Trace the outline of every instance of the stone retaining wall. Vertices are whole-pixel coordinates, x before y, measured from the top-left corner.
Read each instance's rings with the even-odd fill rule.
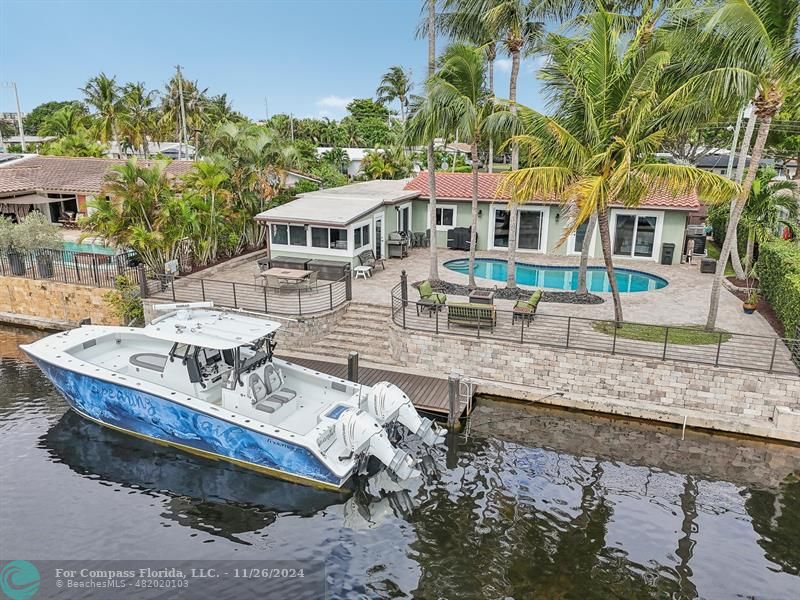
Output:
[[[120,321],[112,312],[103,298],[108,289],[43,280],[36,280],[19,277],[8,277],[0,276],[0,312],[5,312],[63,323],[76,324],[86,318],[91,318],[93,324],[119,325]]]
[[[509,342],[471,339],[444,334],[436,335],[389,327],[391,354],[401,365],[443,375],[456,371],[468,377],[533,388],[547,392],[559,392],[574,401],[561,403],[567,406],[584,406],[575,400],[595,399],[592,405],[602,410],[604,400],[609,404],[609,412],[635,415],[629,411],[610,410],[612,403],[617,402],[654,409],[649,413],[706,415],[730,422],[729,431],[747,431],[737,423],[747,421],[768,429],[775,425],[777,407],[785,407],[794,412],[800,410],[800,378],[761,372],[602,354],[579,350],[538,347],[533,345],[520,346]],[[781,428],[797,429],[781,416]]]

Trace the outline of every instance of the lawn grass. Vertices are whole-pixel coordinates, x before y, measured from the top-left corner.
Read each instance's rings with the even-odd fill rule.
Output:
[[[709,239],[707,241],[706,248],[708,257],[717,260],[719,260],[721,250],[719,246],[716,245],[716,243]],[[731,276],[735,276],[735,272],[733,268],[729,259],[726,265],[725,273],[725,277]]]
[[[721,332],[723,343],[731,338],[730,333],[720,331],[710,332],[706,331],[702,325],[689,325],[669,327],[668,343],[679,345],[701,345],[718,344]],[[617,338],[622,338],[643,341],[664,343],[665,333],[665,326],[630,323],[624,323],[622,327],[616,329]],[[596,321],[592,327],[597,331],[609,335],[614,335],[614,322]]]

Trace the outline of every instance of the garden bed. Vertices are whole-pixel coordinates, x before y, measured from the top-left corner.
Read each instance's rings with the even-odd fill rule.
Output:
[[[600,304],[605,302],[602,298],[593,294],[583,294],[579,295],[574,292],[563,291],[549,291],[545,290],[540,301],[545,302],[569,304]],[[479,287],[475,290],[494,291],[495,299],[514,300],[527,300],[533,292],[529,289],[515,288],[491,288]],[[468,296],[471,291],[466,285],[453,283],[446,281],[430,281],[435,292],[441,292],[449,295]],[[421,282],[412,283],[413,287],[417,288]]]

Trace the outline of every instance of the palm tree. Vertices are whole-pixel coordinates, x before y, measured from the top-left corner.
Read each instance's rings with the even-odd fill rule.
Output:
[[[85,128],[87,121],[86,111],[82,104],[78,103],[73,103],[61,108],[48,116],[39,128],[39,134],[46,136],[55,136],[59,138],[76,134]]]
[[[399,103],[402,123],[406,121],[409,98],[413,85],[409,73],[400,66],[392,66],[383,76],[376,92],[377,101],[383,104],[389,103],[397,100]]]
[[[148,91],[142,81],[137,83],[129,83],[124,86],[121,101],[121,105],[123,109],[121,117],[121,129],[125,138],[127,138],[132,147],[142,150],[145,158],[149,158],[149,152],[148,137],[153,133],[155,126],[155,113],[154,102],[157,94],[155,90]]]
[[[450,45],[441,58],[439,71],[426,82],[426,97],[409,124],[409,135],[413,138],[422,138],[434,128],[445,132],[459,131],[460,139],[471,144],[472,157],[476,157],[486,118],[491,110],[491,100],[486,87],[486,67],[482,53],[477,47],[461,44]],[[469,288],[475,288],[474,268],[476,245],[478,209],[478,159],[473,159],[472,164],[472,205],[471,238],[469,260]],[[436,224],[435,219],[431,224],[433,230]]]
[[[742,213],[741,221],[745,226],[748,233],[744,268],[746,273],[750,273],[753,261],[754,246],[756,241],[762,243],[768,239],[775,236],[777,228],[782,224],[794,229],[798,212],[798,192],[800,188],[795,182],[787,180],[773,180],[776,174],[776,170],[762,168],[758,172],[751,189],[751,193],[747,203]],[[782,214],[787,216],[782,219]]]
[[[347,170],[350,160],[346,151],[342,147],[335,146],[323,154],[321,158],[335,167],[338,173],[347,174]]]
[[[120,99],[120,89],[115,77],[108,77],[103,72],[90,79],[82,90],[85,96],[87,104],[94,108],[97,114],[96,126],[100,141],[106,144],[112,140],[116,146],[118,142],[118,129],[120,114],[122,110]]]
[[[208,217],[203,225],[200,238],[204,243],[200,246],[201,250],[199,257],[202,265],[218,258],[220,243],[220,232],[225,229],[225,216],[228,202],[232,195],[228,187],[230,178],[223,161],[211,159],[193,163],[193,169],[185,178],[186,185],[192,190],[208,201],[209,208]],[[220,201],[223,205],[219,206]]]
[[[758,132],[752,149],[750,165],[738,195],[732,204],[726,237],[721,250],[713,283],[706,327],[711,330],[715,327],[722,281],[736,231],[756,176],[773,119],[785,101],[787,92],[800,81],[800,38],[797,33],[800,22],[800,0],[725,0],[712,6],[703,30],[704,40],[716,57],[718,66],[737,70],[737,78],[750,85],[758,127]]]
[[[531,3],[526,0],[493,0],[483,14],[482,18],[493,39],[499,40],[502,46],[512,59],[508,99],[511,104],[511,112],[516,114],[517,80],[522,56],[530,53],[535,49],[544,31],[543,23],[534,20]],[[509,226],[507,287],[516,287],[515,268],[515,258],[517,243],[517,204],[512,202],[509,206]],[[519,148],[517,144],[512,144],[512,171],[519,169]],[[475,2],[486,3],[481,0],[467,0]]]
[[[439,281],[438,264],[438,252],[436,218],[437,213],[434,146],[438,128],[436,123],[430,123],[424,138],[427,142],[428,185],[429,191],[429,220],[431,234],[429,280],[434,281]],[[426,0],[427,4],[428,67],[428,78],[434,77],[435,72],[436,54],[435,50],[436,30],[436,0]]]
[[[666,189],[676,194],[697,191],[708,201],[725,201],[739,189],[731,180],[685,165],[656,163],[653,154],[667,135],[710,108],[708,101],[699,99],[699,93],[728,73],[702,73],[671,87],[669,76],[673,60],[670,50],[643,24],[628,40],[622,37],[622,27],[615,15],[601,9],[586,17],[578,38],[571,39],[555,34],[548,35],[546,47],[550,60],[542,70],[542,79],[556,109],[553,117],[521,106],[520,117],[525,133],[511,138],[529,152],[533,166],[509,173],[503,185],[512,192],[512,198],[557,198],[577,206],[577,216],[562,237],[562,242],[584,221],[596,213],[605,264],[613,297],[615,319],[619,324],[624,319],[613,265],[608,216],[611,205],[637,206],[646,198],[649,189]],[[510,117],[502,113],[490,120],[490,131]]]

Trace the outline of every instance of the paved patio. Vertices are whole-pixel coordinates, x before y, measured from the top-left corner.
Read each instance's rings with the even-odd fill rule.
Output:
[[[621,293],[625,321],[669,325],[705,324],[713,275],[700,273],[699,258],[694,263],[666,266],[644,261],[622,260],[614,261],[617,266],[648,272],[666,279],[669,283],[665,288],[645,292]],[[374,269],[370,279],[353,279],[353,301],[387,306],[391,306],[390,289],[400,281],[401,270],[406,270],[410,284],[426,279],[429,273],[430,249],[411,249],[406,259],[385,259],[386,270]],[[724,288],[720,297],[718,327],[729,331],[774,337],[774,331],[760,314],[745,315],[742,310],[741,301]],[[251,258],[223,264],[191,275],[189,277],[252,284],[259,269],[255,260],[264,253],[253,253]],[[597,293],[606,301],[602,304],[590,305],[577,305],[558,303],[542,303],[539,307],[539,314],[582,317],[596,319],[614,319],[611,293]],[[467,284],[468,276],[448,269],[442,264],[450,260],[467,258],[469,253],[439,248],[439,276],[451,282]],[[578,257],[557,257],[538,254],[520,254],[518,261],[547,265],[563,265],[578,266]],[[477,278],[478,285],[484,287],[504,287],[503,283],[492,280]],[[506,259],[503,252],[478,252],[477,256]],[[495,300],[497,308],[510,310],[514,302],[507,300]],[[602,260],[592,260],[589,265],[603,266]],[[412,289],[409,294],[412,301],[417,299],[416,291]],[[451,300],[466,301],[466,297],[450,296]]]
[[[621,294],[625,321],[670,325],[705,324],[713,275],[700,273],[699,257],[693,264],[665,266],[649,262],[616,259],[615,265],[648,272],[666,279],[670,285],[658,290]],[[413,249],[408,258],[385,260],[386,270],[377,269],[370,280],[357,279],[353,284],[353,296],[356,301],[387,305],[391,303],[389,290],[400,281],[400,271],[406,270],[410,283],[426,279],[429,273],[430,254],[428,249]],[[723,288],[720,298],[718,327],[735,332],[757,335],[774,336],[774,331],[763,317],[757,313],[750,315],[744,314],[740,300]],[[577,305],[558,303],[541,303],[538,311],[543,314],[602,319],[614,319],[611,293],[596,293],[606,301],[602,304],[590,305]],[[447,269],[442,264],[449,260],[468,257],[467,252],[439,249],[439,278],[456,283],[468,284],[468,276]],[[524,254],[518,256],[518,261],[546,265],[564,265],[577,266],[579,257],[561,257]],[[503,283],[492,280],[476,278],[480,287],[504,287]],[[503,252],[478,252],[476,256],[506,259]],[[498,308],[510,310],[514,302],[507,300],[495,300]],[[602,260],[592,260],[589,265],[603,266]],[[410,299],[417,300],[416,291],[410,290]],[[466,301],[466,297],[450,296],[454,300]]]

